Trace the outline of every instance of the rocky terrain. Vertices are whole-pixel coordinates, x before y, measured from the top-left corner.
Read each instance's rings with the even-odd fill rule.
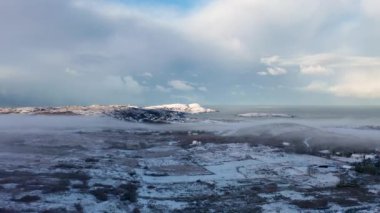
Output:
[[[109,116],[120,120],[133,122],[154,123],[158,124],[162,123],[183,122],[186,121],[186,113],[182,112],[163,109],[152,109],[132,108],[129,108],[125,109],[120,109],[105,113]]]

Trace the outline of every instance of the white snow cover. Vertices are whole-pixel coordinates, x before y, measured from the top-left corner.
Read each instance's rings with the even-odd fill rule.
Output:
[[[253,113],[248,113],[238,114],[239,117],[253,117],[262,118],[269,117],[286,118],[292,118],[295,116],[283,113],[265,113],[251,112]]]
[[[247,179],[255,179],[276,180],[280,179],[297,183],[302,182],[304,188],[313,187],[333,187],[340,181],[336,174],[339,165],[344,165],[346,164],[319,157],[307,155],[291,154],[281,152],[277,149],[264,146],[252,147],[248,144],[232,144],[206,144],[195,146],[186,151],[191,153],[196,164],[203,167],[213,174],[190,175],[192,176],[183,175],[155,176],[145,175],[141,169],[136,171],[142,176],[142,180],[146,183],[154,184],[173,183],[194,182],[198,180],[213,182],[223,186],[233,181],[237,181]],[[311,176],[308,172],[308,168],[316,165],[331,165],[331,170],[321,170],[317,169],[317,172]],[[172,157],[163,159],[170,164],[174,162]],[[156,158],[149,160],[157,162]],[[147,161],[147,159],[141,159],[141,161]]]
[[[0,108],[0,114],[40,114],[47,113],[45,114],[52,113],[50,114],[68,113],[70,112],[75,114],[82,115],[95,115],[110,112],[116,110],[126,109],[131,107],[135,107],[137,106],[125,105],[92,105],[88,106],[71,106],[49,107],[32,107],[10,108]]]
[[[189,113],[195,114],[198,113],[204,113],[215,112],[215,110],[202,107],[201,105],[197,103],[187,104],[180,104],[176,103],[178,104],[170,104],[164,105],[150,106],[143,108],[146,109],[159,109],[175,111]]]
[[[138,106],[128,105],[91,105],[89,106],[72,106],[50,107],[31,107],[9,108],[0,108],[0,114],[52,114],[69,113],[73,113],[79,115],[97,115],[111,112],[117,110],[121,110],[131,108],[139,108]],[[193,114],[200,113],[214,112],[215,110],[204,108],[196,103],[191,104],[172,104],[155,106],[145,107],[143,109],[171,110],[172,111],[191,113]]]

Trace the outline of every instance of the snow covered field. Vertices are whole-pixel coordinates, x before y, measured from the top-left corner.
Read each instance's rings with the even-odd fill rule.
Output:
[[[376,157],[378,132],[372,129],[371,134],[364,134],[361,129],[347,130],[330,123],[307,123],[291,118],[292,121],[275,120],[247,121],[237,123],[206,120],[172,124],[150,124],[126,122],[103,116],[2,115],[0,119],[0,212],[203,212],[332,212],[348,210],[354,211],[375,212],[380,210],[379,176],[359,174],[352,170],[351,164],[369,156]],[[348,151],[355,154],[347,156]]]

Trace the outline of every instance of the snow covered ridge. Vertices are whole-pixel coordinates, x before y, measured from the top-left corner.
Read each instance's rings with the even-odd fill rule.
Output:
[[[130,105],[101,105],[79,106],[73,106],[51,107],[31,107],[9,108],[0,108],[0,114],[62,114],[85,115],[92,115],[108,113],[115,111],[126,110],[131,108],[135,109],[137,108],[143,110],[162,110],[178,112],[189,113],[193,114],[215,112],[215,110],[205,108],[196,103],[191,104],[174,104],[151,106],[145,107],[141,107]]]
[[[73,106],[51,107],[31,107],[9,108],[0,108],[0,114],[32,114],[36,115],[40,114],[45,115],[98,115],[108,113],[117,110],[123,110],[131,108],[136,106],[126,105],[92,105],[88,106]]]
[[[180,112],[195,114],[200,113],[205,113],[216,112],[216,110],[212,109],[205,108],[201,106],[197,103],[194,103],[190,104],[174,104],[160,105],[154,106],[144,107],[144,109],[156,109],[173,111]]]
[[[245,117],[260,118],[292,118],[296,117],[293,115],[282,113],[260,113],[255,112],[251,113],[247,113],[239,114],[237,116],[241,117]]]
[[[191,114],[213,112],[214,110],[204,108],[197,104],[170,104],[172,105],[167,105],[147,107],[140,107],[129,105],[102,105],[80,106],[47,107],[33,107],[11,108],[0,108],[0,114],[20,114],[43,115],[85,115],[89,116],[96,115],[106,115],[121,120],[134,122],[161,123],[182,122],[187,121],[186,114]]]

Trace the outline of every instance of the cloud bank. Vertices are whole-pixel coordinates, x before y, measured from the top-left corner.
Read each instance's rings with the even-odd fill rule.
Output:
[[[326,99],[342,104],[380,103],[380,83],[380,46],[377,41],[380,36],[380,16],[376,9],[379,3],[369,0],[308,1],[298,0],[208,0],[197,0],[192,3],[174,5],[163,2],[152,4],[148,1],[138,4],[132,2],[91,0],[46,1],[0,0],[0,105],[47,105],[109,103],[155,104],[164,102],[197,101],[212,104],[281,104],[326,103]]]

